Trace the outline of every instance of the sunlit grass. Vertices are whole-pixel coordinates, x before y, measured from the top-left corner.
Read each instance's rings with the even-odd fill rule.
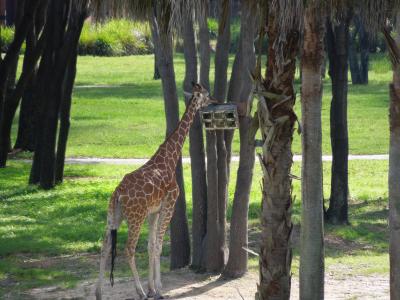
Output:
[[[165,138],[165,114],[160,80],[153,80],[154,60],[151,54],[141,56],[113,57],[99,57],[81,56],[78,60],[78,71],[74,93],[71,117],[71,128],[67,151],[67,156],[130,157],[150,157]],[[388,152],[388,85],[392,75],[387,58],[381,54],[371,56],[370,85],[349,86],[349,98],[348,117],[350,154],[379,154]],[[331,98],[331,84],[328,76],[324,82],[324,92],[322,112],[323,150],[325,154],[331,153],[330,140],[329,110]],[[182,84],[184,73],[184,60],[182,54],[175,54],[175,69],[177,86],[180,97],[180,113],[184,111]],[[301,153],[300,136],[295,134],[293,147],[294,153]],[[233,143],[233,151],[236,155],[239,150],[239,143],[236,136]],[[301,113],[300,93],[295,108],[300,119]],[[187,142],[183,151],[183,156],[189,156]],[[16,135],[17,120],[12,132],[14,140]],[[211,82],[213,85],[213,62],[211,68]],[[230,67],[234,57],[230,55]],[[297,90],[300,91],[297,80]]]
[[[107,202],[113,190],[125,173],[133,170],[136,166],[114,165],[67,165],[63,184],[50,191],[44,191],[26,184],[30,166],[20,162],[11,162],[9,167],[0,171],[0,249],[0,282],[11,282],[5,287],[0,287],[3,293],[15,287],[13,283],[18,282],[21,289],[37,286],[50,285],[70,286],[79,281],[94,277],[97,271],[97,254],[100,248],[105,226]],[[351,161],[349,166],[350,202],[350,226],[326,226],[326,262],[328,269],[334,272],[347,265],[346,271],[350,274],[363,275],[378,273],[386,273],[388,269],[387,182],[387,171],[388,165],[386,161]],[[252,187],[249,216],[253,242],[251,246],[257,251],[261,194],[260,190],[261,170],[257,163]],[[130,276],[130,271],[122,255],[127,234],[125,224],[118,232],[119,263],[116,276]],[[138,264],[142,276],[146,274],[147,266],[147,229],[145,225],[139,241],[138,248]],[[66,263],[61,272],[59,263],[39,264],[29,263],[30,259],[45,262],[50,258],[62,255],[78,256],[84,253],[90,255],[74,259],[72,264]],[[295,201],[293,212],[295,231],[299,231],[301,198],[299,181],[293,181]],[[184,164],[184,171],[188,218],[190,225],[192,216],[190,165]],[[326,200],[329,196],[330,163],[324,163],[324,193]],[[293,273],[297,276],[298,270],[298,239],[295,238],[294,249]],[[167,235],[163,255],[163,269],[167,270],[168,266],[169,244]],[[228,219],[231,215],[234,185],[230,184],[229,195]],[[231,173],[231,182],[235,182],[238,164],[234,162]],[[292,174],[300,175],[300,163],[294,163]],[[257,258],[250,258],[250,269],[256,271]],[[77,267],[82,268],[78,273],[72,270]]]

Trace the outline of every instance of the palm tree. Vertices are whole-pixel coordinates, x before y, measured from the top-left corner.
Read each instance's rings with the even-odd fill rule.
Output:
[[[209,131],[206,133],[207,143],[206,147],[207,155],[207,178],[208,182],[207,201],[207,224],[206,247],[206,259],[205,266],[208,272],[220,272],[224,269],[226,244],[226,219],[228,174],[227,165],[227,154],[223,130]],[[229,53],[230,35],[230,0],[222,0],[218,2],[219,18],[217,43],[215,57],[215,69],[214,96],[220,103],[225,101],[227,85],[227,73]]]
[[[400,299],[400,186],[399,182],[400,174],[400,30],[400,12],[397,16],[396,41],[392,39],[389,32],[385,30],[385,34],[391,54],[393,69],[393,81],[390,85],[390,112],[389,116],[390,128],[389,169],[389,209],[390,253],[390,291],[391,299]]]
[[[203,130],[198,112],[189,131],[189,148],[191,160],[192,188],[192,201],[193,205],[192,212],[192,259],[191,268],[199,270],[202,268],[202,263],[204,251],[204,241],[206,234],[207,190],[205,156]],[[185,76],[183,85],[184,91],[190,91],[192,88],[192,82],[198,82],[197,67],[197,56],[195,36],[194,23],[195,19],[193,13],[185,16],[182,30],[185,62]],[[190,97],[185,96],[185,101],[187,105]],[[202,15],[201,12],[196,12],[196,16]]]
[[[254,136],[250,135],[253,122],[253,118],[246,113],[239,116],[240,152],[240,159],[233,202],[230,230],[230,235],[229,256],[226,268],[223,273],[224,277],[229,277],[233,278],[242,276],[247,271],[248,253],[245,249],[248,247],[248,213],[250,193],[255,158]],[[248,70],[253,70],[255,64],[254,41],[256,29],[256,18],[253,17],[257,12],[257,2],[253,0],[241,0],[241,25],[239,43],[239,48],[233,64],[228,93],[228,101],[235,102],[247,106],[252,85]],[[225,138],[227,149],[230,149],[233,136],[233,130],[225,132]]]
[[[350,9],[345,9],[338,17],[338,22],[328,22],[327,35],[327,49],[329,60],[329,73],[332,83],[332,98],[330,112],[330,130],[332,150],[331,187],[331,194],[328,208],[326,214],[326,220],[333,224],[348,224],[348,153],[349,149],[348,142],[347,109],[348,83],[348,65],[349,37]]]
[[[302,111],[302,200],[300,266],[300,299],[323,299],[324,291],[324,261],[323,206],[322,163],[322,134],[321,119],[322,97],[322,68],[324,61],[325,7],[322,3],[314,0],[308,2],[304,18],[304,38],[303,51],[301,59],[302,73],[301,105]]]
[[[264,4],[261,11],[267,17],[261,19],[262,24],[267,24],[266,32],[268,36],[268,56],[265,79],[259,86],[265,91],[259,92],[258,115],[263,145],[260,160],[263,172],[263,193],[261,219],[262,229],[260,245],[260,281],[257,292],[259,299],[290,299],[292,249],[290,243],[293,226],[291,219],[292,201],[292,189],[290,173],[293,155],[291,151],[292,139],[294,128],[297,118],[293,110],[295,102],[294,77],[296,66],[296,58],[298,54],[302,20],[297,16],[301,15],[303,0],[285,0],[275,1],[271,0]]]

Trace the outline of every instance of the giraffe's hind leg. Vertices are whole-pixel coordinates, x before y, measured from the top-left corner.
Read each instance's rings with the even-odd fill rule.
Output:
[[[166,231],[173,215],[175,203],[179,195],[179,186],[176,184],[174,184],[167,193],[165,197],[162,202],[159,219],[158,220],[156,238],[156,245],[154,265],[155,271],[154,277],[155,285],[156,292],[155,299],[164,299],[161,293],[162,285],[161,281],[160,262],[160,258],[162,250],[163,239]]]
[[[143,223],[146,216],[146,211],[142,210],[140,213],[136,213],[134,219],[127,218],[128,226],[128,239],[126,249],[126,254],[133,274],[135,289],[140,299],[146,299],[147,297],[145,293],[141,284],[138,272],[136,267],[135,258],[136,247],[140,234],[140,228]]]
[[[100,266],[99,277],[96,286],[96,293],[95,291],[96,296],[96,300],[101,300],[102,298],[102,282],[105,270],[106,263],[111,251],[111,237],[110,230],[107,228],[101,251]]]

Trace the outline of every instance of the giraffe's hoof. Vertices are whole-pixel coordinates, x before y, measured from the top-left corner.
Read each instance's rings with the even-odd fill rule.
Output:
[[[164,296],[159,293],[149,292],[147,296],[147,299],[150,300],[154,300],[165,299]]]
[[[155,297],[154,295],[154,300],[165,299],[165,297],[159,293],[156,293]]]
[[[154,290],[149,290],[147,294],[147,299],[151,300],[149,299],[155,299],[156,293]]]

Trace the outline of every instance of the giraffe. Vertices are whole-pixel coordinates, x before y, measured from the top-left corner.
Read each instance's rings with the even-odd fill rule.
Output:
[[[184,114],[176,128],[159,147],[155,154],[140,168],[126,175],[114,191],[109,202],[106,231],[101,252],[99,276],[96,287],[96,300],[102,299],[102,282],[107,260],[111,253],[111,266],[110,281],[113,286],[113,271],[116,252],[116,232],[124,218],[128,224],[128,238],[125,250],[133,276],[135,289],[141,300],[147,298],[162,299],[161,291],[160,260],[163,238],[174,211],[174,206],[179,193],[179,188],[176,181],[175,173],[177,162],[181,155],[182,147],[196,113],[200,108],[216,102],[208,96],[208,92],[199,84],[193,84],[193,94]],[[142,288],[135,262],[135,250],[139,236],[141,227],[147,217],[148,218],[149,230],[148,246],[149,262],[149,270],[148,291],[147,295]]]

